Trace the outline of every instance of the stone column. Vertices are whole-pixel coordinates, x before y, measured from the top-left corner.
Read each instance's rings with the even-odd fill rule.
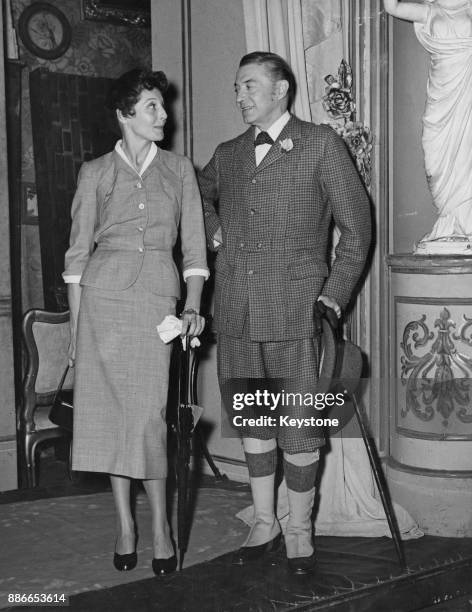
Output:
[[[472,295],[472,257],[463,257],[396,255],[389,257],[390,279],[389,317],[390,323],[390,456],[388,463],[387,475],[394,499],[405,507],[418,522],[420,527],[428,534],[452,537],[472,537]]]
[[[3,48],[3,16],[0,10],[0,151],[5,152],[0,157],[0,491],[17,488],[17,450],[15,416],[14,372],[13,367],[12,314],[11,293],[9,211],[7,152],[5,90],[5,70]]]

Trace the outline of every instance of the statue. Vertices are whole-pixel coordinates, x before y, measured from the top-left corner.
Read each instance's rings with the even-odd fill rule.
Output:
[[[418,40],[431,55],[425,111],[423,117],[423,132],[422,141],[428,184],[439,216],[430,233],[423,237],[417,246],[416,253],[441,253],[472,254],[472,0],[424,0],[423,4],[393,0],[384,0],[384,8],[390,15],[413,22]]]

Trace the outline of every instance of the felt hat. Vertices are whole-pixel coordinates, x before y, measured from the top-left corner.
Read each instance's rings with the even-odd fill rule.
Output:
[[[321,338],[321,355],[319,375],[320,383],[323,387],[323,392],[333,391],[335,390],[346,391],[349,395],[355,392],[360,382],[363,364],[361,349],[355,344],[350,341],[343,338],[338,329],[333,327],[331,323],[326,317],[322,317],[321,322],[322,331]]]
[[[354,405],[351,398],[360,383],[363,366],[362,351],[357,345],[342,337],[339,320],[333,310],[323,308],[315,308],[315,319],[318,324],[318,328],[321,334],[321,351],[317,389],[317,393],[342,394],[343,400],[341,404],[337,402],[326,409],[325,416],[329,417],[333,423],[337,421],[337,425],[333,424],[329,426],[330,434],[335,434],[346,427],[350,422],[355,412]],[[359,435],[357,434],[350,434],[345,430],[346,435]]]

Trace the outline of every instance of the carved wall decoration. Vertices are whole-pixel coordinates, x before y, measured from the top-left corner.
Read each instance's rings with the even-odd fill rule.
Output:
[[[400,416],[404,418],[409,414],[424,422],[432,422],[439,418],[443,428],[450,428],[452,417],[456,423],[472,424],[472,356],[467,349],[472,346],[472,318],[462,312],[460,317],[456,314],[452,317],[450,308],[444,306],[434,318],[424,312],[417,320],[410,320],[403,328],[400,345],[400,376],[402,384],[406,389],[405,402],[401,405]]]
[[[108,21],[114,23],[144,27],[150,27],[150,0],[82,0],[82,8],[85,19],[100,21]]]

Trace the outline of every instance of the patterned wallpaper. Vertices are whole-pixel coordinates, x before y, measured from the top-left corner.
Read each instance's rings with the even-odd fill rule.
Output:
[[[23,45],[18,35],[20,58],[27,66],[23,74],[22,117],[22,148],[23,152],[22,181],[34,182],[34,162],[31,131],[30,102],[28,79],[28,72],[39,67],[44,67],[51,71],[90,76],[100,76],[115,77],[136,66],[151,66],[151,40],[149,28],[138,28],[82,19],[81,0],[48,0],[67,16],[72,28],[72,42],[65,54],[55,60],[45,60],[32,55]],[[13,19],[15,24],[25,7],[33,3],[32,0],[12,0]]]
[[[20,59],[26,66],[23,71],[22,86],[22,182],[35,184],[34,157],[30,107],[31,103],[29,89],[29,72],[39,67],[45,67],[51,71],[89,76],[117,77],[131,68],[138,66],[151,67],[151,34],[149,28],[138,28],[82,19],[81,0],[47,0],[63,12],[71,24],[72,32],[71,45],[64,55],[55,60],[43,60],[33,55],[25,49],[19,36]],[[41,262],[38,225],[22,225],[22,278],[23,310],[33,307],[43,307]],[[25,7],[33,3],[33,0],[11,0],[14,24],[18,24],[18,19]]]

